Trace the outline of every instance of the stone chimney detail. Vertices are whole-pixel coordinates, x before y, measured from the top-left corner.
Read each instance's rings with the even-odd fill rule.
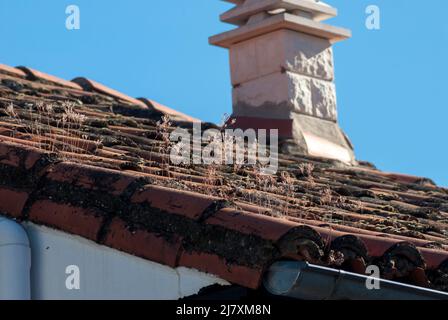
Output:
[[[354,162],[354,154],[351,144],[340,128],[337,121],[336,92],[334,82],[334,70],[332,44],[350,37],[351,31],[322,23],[322,21],[337,15],[337,10],[318,0],[224,0],[236,4],[233,8],[220,16],[221,21],[236,25],[236,29],[211,37],[210,43],[230,50],[231,79],[233,88],[233,123],[235,127],[261,129],[279,129],[279,135],[288,150],[310,155],[340,160],[349,163]]]

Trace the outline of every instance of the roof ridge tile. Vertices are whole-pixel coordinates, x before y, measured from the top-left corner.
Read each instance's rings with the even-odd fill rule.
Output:
[[[73,83],[75,83],[81,87],[86,91],[95,91],[124,101],[137,106],[143,109],[148,109],[145,103],[137,99],[131,97],[127,95],[98,82],[84,77],[77,77],[72,80]]]
[[[72,89],[81,90],[82,90],[82,87],[77,84],[49,74],[24,66],[18,66],[16,68],[22,71],[26,74],[27,79],[32,81],[41,80],[63,87],[67,87]]]
[[[143,102],[147,106],[152,109],[162,113],[163,114],[170,116],[172,116],[177,119],[180,120],[192,122],[201,122],[201,120],[195,118],[173,109],[159,103],[153,100],[145,98],[138,98],[138,100]]]
[[[2,64],[0,64],[0,73],[4,73],[12,76],[22,78],[26,78],[27,74],[23,71],[17,68]]]

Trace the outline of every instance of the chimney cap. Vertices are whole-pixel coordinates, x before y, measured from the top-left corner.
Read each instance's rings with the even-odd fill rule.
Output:
[[[259,22],[242,26],[236,29],[219,34],[214,36],[209,39],[210,44],[226,48],[230,48],[234,44],[254,38],[261,35],[282,29],[287,29],[311,35],[328,40],[332,43],[344,40],[351,37],[351,31],[347,29],[324,24],[310,19],[288,13],[280,13],[272,16]]]
[[[235,4],[241,4],[245,1],[243,0],[223,0],[221,1],[228,2]]]
[[[337,16],[337,9],[330,6],[322,2],[316,2],[312,0],[261,0],[253,1],[247,0],[244,2],[241,0],[224,0],[224,1],[236,4],[237,6],[224,13],[220,17],[221,21],[240,26],[245,24],[250,17],[259,13],[272,11],[278,9],[284,9],[287,11],[299,10],[310,13],[315,21],[322,21]]]

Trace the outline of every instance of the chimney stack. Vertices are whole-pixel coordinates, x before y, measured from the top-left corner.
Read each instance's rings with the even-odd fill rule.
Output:
[[[233,89],[233,126],[243,129],[279,129],[279,137],[284,142],[283,147],[291,152],[297,152],[309,155],[340,160],[347,163],[355,162],[352,145],[339,126],[337,120],[337,113],[332,44],[350,37],[352,33],[348,30],[322,23],[322,21],[337,15],[337,10],[318,0],[223,0],[232,3],[236,6],[220,16],[221,21],[236,25],[236,29],[211,37],[210,44],[229,49],[230,54],[231,77]]]

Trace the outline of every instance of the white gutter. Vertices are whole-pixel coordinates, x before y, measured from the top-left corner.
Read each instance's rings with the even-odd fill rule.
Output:
[[[30,300],[30,280],[31,258],[31,251],[28,237],[26,232],[20,224],[6,218],[0,217],[0,300]]]
[[[300,299],[317,300],[448,300],[448,295],[447,293],[414,286],[399,283],[378,278],[380,290],[368,290],[366,284],[369,278],[366,276],[310,264],[306,262],[292,261],[281,261],[274,263],[268,271],[264,281],[265,288],[272,294],[277,295]]]

